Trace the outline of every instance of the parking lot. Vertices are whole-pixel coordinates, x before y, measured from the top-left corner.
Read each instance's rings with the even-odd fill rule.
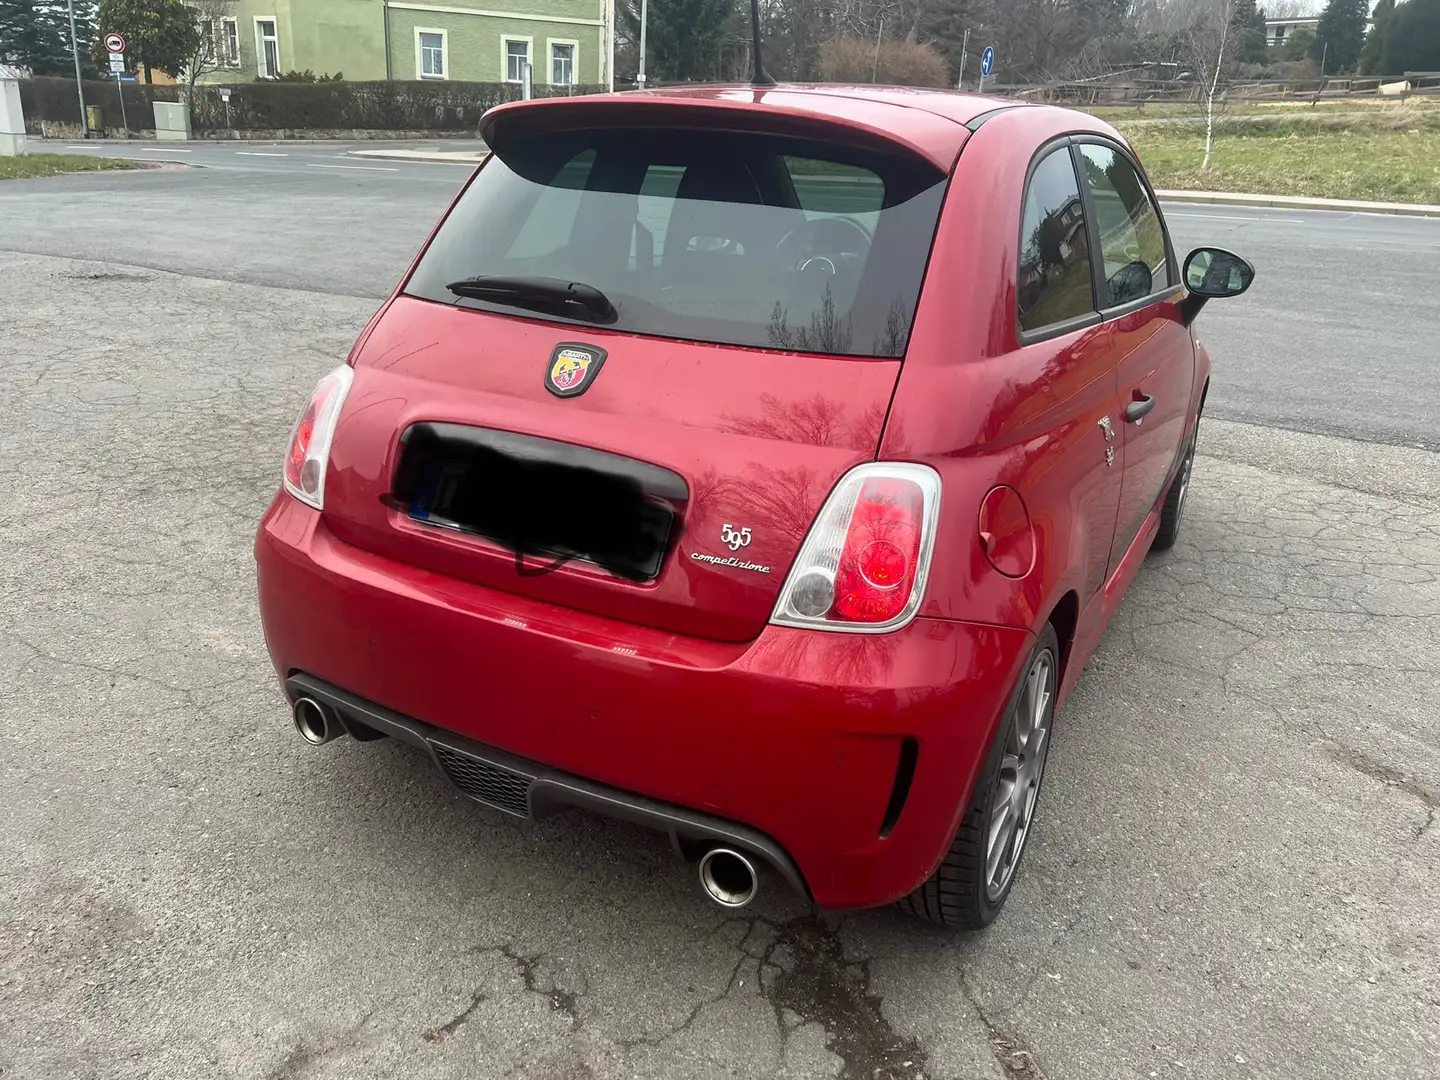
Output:
[[[1440,1054],[1440,490],[1440,388],[1433,348],[1440,221],[1190,206],[1166,207],[1178,249],[1212,241],[1251,257],[1260,274],[1250,295],[1206,310],[1197,326],[1216,363],[1184,531],[1173,551],[1151,556],[1057,725],[1037,832],[1009,905],[986,933],[953,938],[891,912],[815,913],[768,876],[756,903],[736,917],[711,906],[662,836],[578,814],[520,823],[458,798],[420,755],[392,742],[307,747],[293,731],[258,627],[251,543],[303,395],[346,351],[467,173],[451,165],[358,166],[337,146],[262,158],[200,147],[192,167],[7,182],[0,190],[0,551],[0,1078],[788,1077],[1104,1080],[1139,1078],[1431,1077]]]

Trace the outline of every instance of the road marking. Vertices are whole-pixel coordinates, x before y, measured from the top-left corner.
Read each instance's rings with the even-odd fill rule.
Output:
[[[306,167],[329,169],[356,170],[369,171],[383,171],[392,172],[399,171],[397,168],[364,166],[323,164],[307,163]]]
[[[1305,220],[1299,219],[1276,218],[1257,216],[1241,216],[1200,213],[1179,212],[1169,211],[1164,215],[1168,218],[1188,218],[1212,220],[1240,221],[1250,223],[1257,222],[1295,224],[1305,224]]]
[[[140,149],[151,152],[191,153],[189,149],[154,147],[141,147]]]
[[[280,157],[281,158],[290,156],[286,153],[258,152],[236,151],[235,153],[240,156]]]

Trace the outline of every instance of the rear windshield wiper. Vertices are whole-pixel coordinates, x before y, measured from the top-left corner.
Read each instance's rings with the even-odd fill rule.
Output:
[[[587,284],[542,277],[516,277],[493,275],[474,277],[450,283],[446,289],[460,297],[478,299],[532,310],[545,311],[598,323],[612,323],[617,317],[616,309],[604,293]]]

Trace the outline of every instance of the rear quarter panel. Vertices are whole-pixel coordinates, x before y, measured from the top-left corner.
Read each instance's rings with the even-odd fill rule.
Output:
[[[1039,630],[1067,592],[1075,592],[1081,609],[1104,583],[1114,522],[1102,512],[1119,480],[1119,462],[1106,476],[1101,439],[1092,419],[1113,409],[1115,391],[1110,330],[1102,324],[1021,349],[1016,328],[1019,235],[1026,171],[1035,152],[1052,137],[1084,131],[1114,135],[1108,124],[1058,109],[1021,107],[998,114],[972,135],[957,163],[881,451],[881,458],[924,461],[940,471],[944,484],[937,552],[921,614]],[[1001,482],[1020,490],[1033,525],[1036,553],[1030,572],[1019,579],[1003,576],[989,565],[979,541],[978,514],[984,494]]]

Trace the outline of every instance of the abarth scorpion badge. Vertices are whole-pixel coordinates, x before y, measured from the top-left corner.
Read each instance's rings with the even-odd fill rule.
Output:
[[[565,342],[555,346],[546,369],[545,385],[547,390],[559,397],[575,397],[585,392],[598,374],[607,356],[606,350],[587,344]]]

